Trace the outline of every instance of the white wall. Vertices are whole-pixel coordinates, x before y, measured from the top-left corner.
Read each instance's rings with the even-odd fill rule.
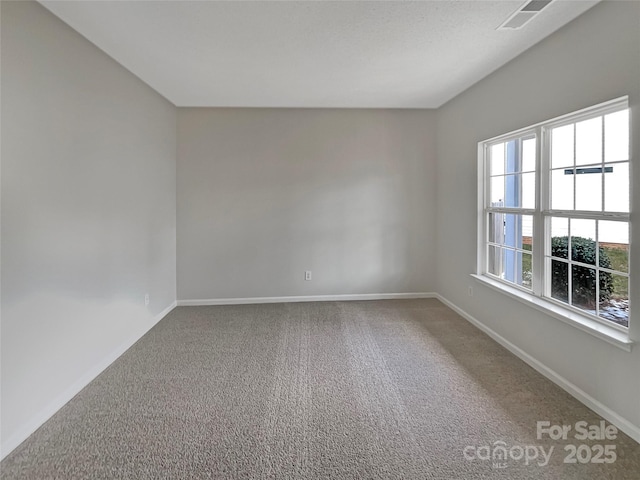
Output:
[[[426,292],[434,288],[435,196],[435,112],[422,110],[178,109],[178,300],[226,298],[375,293]],[[313,270],[313,281],[304,281],[304,270]]]
[[[640,238],[640,169],[637,164],[640,148],[640,2],[603,2],[447,104],[438,111],[438,187],[437,250],[438,292],[488,327],[543,363],[595,399],[640,429],[640,345],[628,353],[519,303],[474,281],[469,276],[476,267],[476,222],[477,142],[507,132],[624,95],[629,95],[633,121],[632,142],[634,192],[632,210],[635,238]],[[631,283],[631,301],[633,308],[631,337],[640,341],[640,280]],[[640,261],[636,240],[631,258],[631,274],[636,279],[640,279]],[[468,285],[475,287],[473,298],[467,296]]]
[[[1,2],[2,16],[2,131],[1,220],[2,224],[1,429],[3,455],[23,439],[123,349],[151,327],[159,314],[175,301],[175,178],[176,108],[39,5],[31,2]],[[150,293],[150,306],[144,307],[144,293]]]

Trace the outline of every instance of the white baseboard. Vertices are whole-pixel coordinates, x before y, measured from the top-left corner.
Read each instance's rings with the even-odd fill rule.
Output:
[[[640,444],[640,427],[629,421],[602,403],[591,396],[547,366],[518,347],[472,316],[439,294],[436,294],[436,298],[446,305],[519,358],[592,410],[617,427]]]
[[[300,296],[264,297],[238,298],[204,299],[189,299],[176,301],[178,306],[201,306],[224,305],[254,304],[277,303],[312,302],[339,301],[376,300],[389,299],[403,299],[436,298],[438,294],[431,292],[417,292],[415,293],[393,293],[371,294],[355,294]]]
[[[155,325],[161,320],[177,306],[176,300],[165,309],[154,317],[152,324],[143,332],[128,339],[102,359],[99,363],[94,366],[72,385],[50,402],[28,422],[6,440],[3,439],[0,450],[0,460],[5,457],[25,440],[84,388],[135,343]]]

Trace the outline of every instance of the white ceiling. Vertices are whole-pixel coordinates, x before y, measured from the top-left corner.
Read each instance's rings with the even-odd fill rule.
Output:
[[[438,107],[594,5],[597,1],[555,0],[521,30],[496,30],[509,16],[527,2],[522,0],[389,2],[371,1],[309,1],[287,2],[263,1],[42,1],[44,6],[176,105],[181,106],[266,107],[416,108],[434,108]]]

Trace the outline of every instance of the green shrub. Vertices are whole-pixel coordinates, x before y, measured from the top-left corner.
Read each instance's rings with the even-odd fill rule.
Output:
[[[581,266],[572,265],[572,303],[589,308],[595,308],[594,301],[594,295],[597,278],[596,268],[589,268]],[[587,264],[596,265],[596,241],[581,237],[572,237],[571,246],[572,260]],[[564,301],[568,300],[567,264],[552,260],[552,296]],[[610,299],[613,292],[613,276],[607,272],[601,272],[599,282],[599,302]],[[568,243],[567,236],[561,237],[552,237],[551,252],[552,256],[559,258],[568,258]],[[611,262],[606,252],[600,246],[598,253],[600,267],[611,268]]]

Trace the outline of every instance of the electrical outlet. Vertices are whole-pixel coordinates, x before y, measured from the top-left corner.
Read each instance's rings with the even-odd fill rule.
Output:
[[[468,295],[469,297],[473,297],[473,288],[474,287],[470,286],[468,288]]]
[[[145,306],[148,306],[150,302],[150,296],[149,294],[145,294],[144,299]]]
[[[305,271],[305,280],[307,281],[311,281],[312,279],[312,271]]]

